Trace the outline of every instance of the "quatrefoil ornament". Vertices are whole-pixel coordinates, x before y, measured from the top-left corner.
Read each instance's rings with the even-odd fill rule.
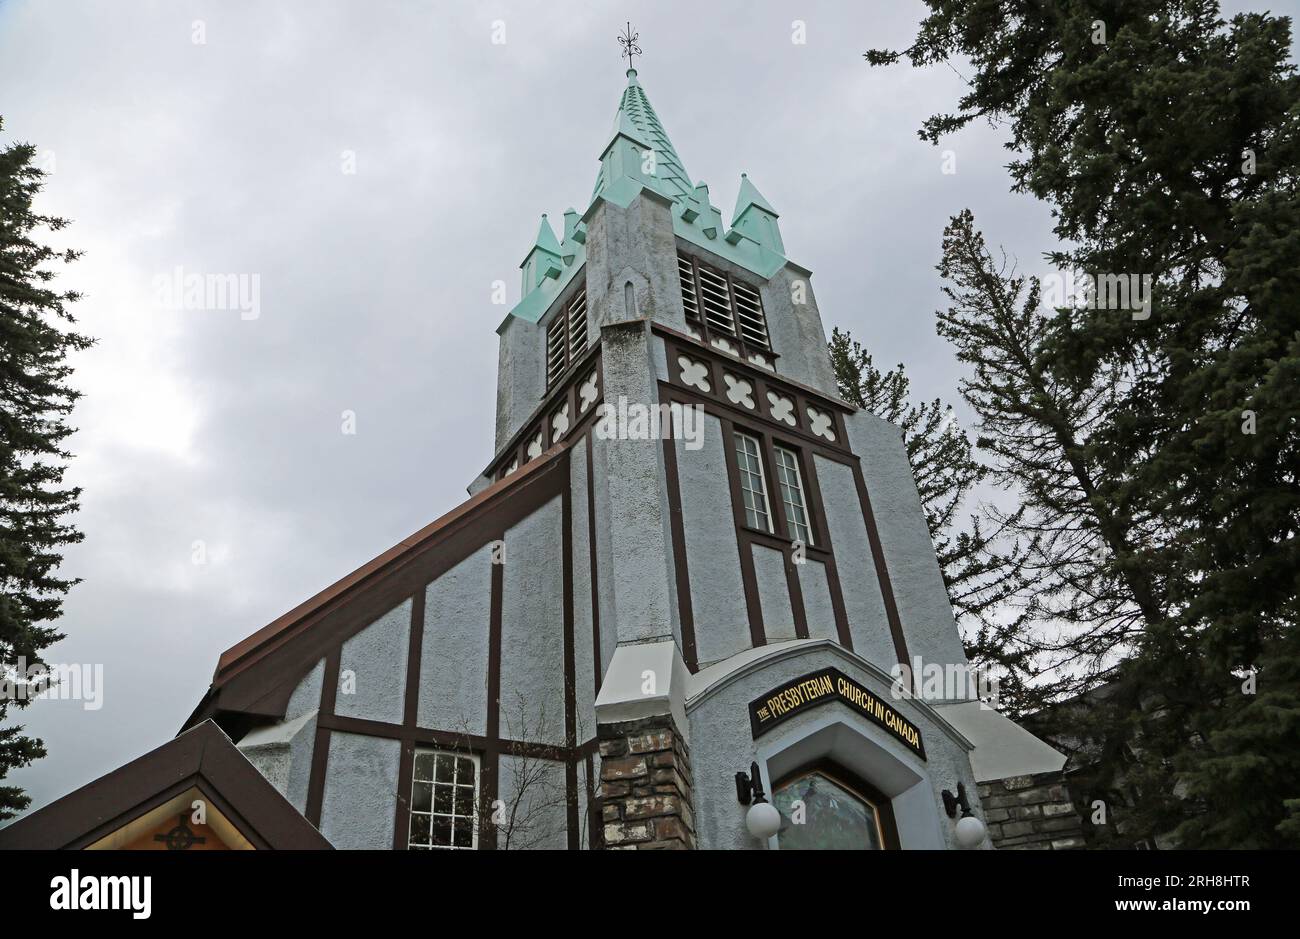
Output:
[[[598,393],[597,372],[593,370],[586,380],[581,384],[578,390],[578,405],[580,413],[585,413],[597,399]]]
[[[695,361],[685,356],[679,356],[678,363],[681,369],[681,380],[686,385],[695,387],[704,392],[711,392],[711,387],[708,377],[708,369],[706,365]]]
[[[796,419],[793,411],[794,403],[792,399],[770,391],[766,394],[770,405],[771,418],[781,421],[790,426],[796,426]]]
[[[753,409],[755,405],[751,395],[753,388],[750,382],[724,372],[723,377],[727,385],[726,396],[729,401],[734,404],[740,404],[749,409]]]
[[[552,443],[557,442],[568,430],[570,426],[569,409],[569,405],[567,401],[559,410],[555,412],[552,418]]]
[[[806,410],[810,421],[810,429],[815,434],[833,442],[837,439],[833,427],[833,419],[831,415],[810,407]]]
[[[529,444],[526,451],[527,457],[529,460],[537,458],[542,452],[542,442],[543,436],[541,431],[539,431]]]

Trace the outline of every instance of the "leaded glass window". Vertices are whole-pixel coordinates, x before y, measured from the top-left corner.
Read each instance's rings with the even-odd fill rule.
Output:
[[[741,492],[743,496],[746,525],[771,533],[772,527],[762,464],[760,443],[756,438],[746,434],[737,432],[735,436],[736,450]]]
[[[417,750],[415,754],[410,809],[409,847],[413,850],[448,849],[469,849],[477,847],[476,807],[478,800],[478,761],[476,756],[436,750]]]
[[[774,447],[776,470],[780,495],[790,536],[806,545],[812,544],[813,540],[808,518],[806,503],[797,454],[788,448],[779,445]]]
[[[810,771],[778,786],[773,794],[773,803],[783,817],[783,824],[778,836],[779,847],[784,850],[881,850],[885,846],[878,810],[874,803],[845,784],[822,771]]]

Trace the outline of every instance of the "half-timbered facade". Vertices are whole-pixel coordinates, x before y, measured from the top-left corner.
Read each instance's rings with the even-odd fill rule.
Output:
[[[810,272],[786,257],[775,209],[742,177],[735,214],[726,226],[704,183],[692,181],[631,69],[589,204],[566,212],[560,236],[546,218],[522,265],[522,298],[500,325],[495,450],[464,504],[221,655],[211,686],[185,726],[213,721],[295,810],[337,848],[456,849],[647,847],[751,848],[766,847],[945,848],[959,844],[945,793],[966,792],[969,812],[980,818],[979,783],[1059,771],[1063,757],[964,691],[925,692],[896,668],[938,665],[955,675],[967,665],[898,427],[844,403],[837,392]],[[756,781],[782,815],[780,831],[760,840],[746,827]]]

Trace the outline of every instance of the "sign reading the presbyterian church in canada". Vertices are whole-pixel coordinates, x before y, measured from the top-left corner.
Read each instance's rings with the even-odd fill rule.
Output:
[[[837,700],[884,729],[924,760],[926,756],[919,729],[900,714],[888,702],[851,679],[835,668],[829,667],[791,680],[749,703],[752,736],[756,739],[785,720],[804,710]]]

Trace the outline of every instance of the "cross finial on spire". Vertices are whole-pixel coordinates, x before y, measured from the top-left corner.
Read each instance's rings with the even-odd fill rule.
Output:
[[[623,46],[621,57],[629,59],[629,68],[634,67],[633,57],[637,55],[641,55],[642,51],[637,42],[639,38],[639,33],[633,32],[629,21],[625,28],[625,32],[618,37],[618,41]]]

